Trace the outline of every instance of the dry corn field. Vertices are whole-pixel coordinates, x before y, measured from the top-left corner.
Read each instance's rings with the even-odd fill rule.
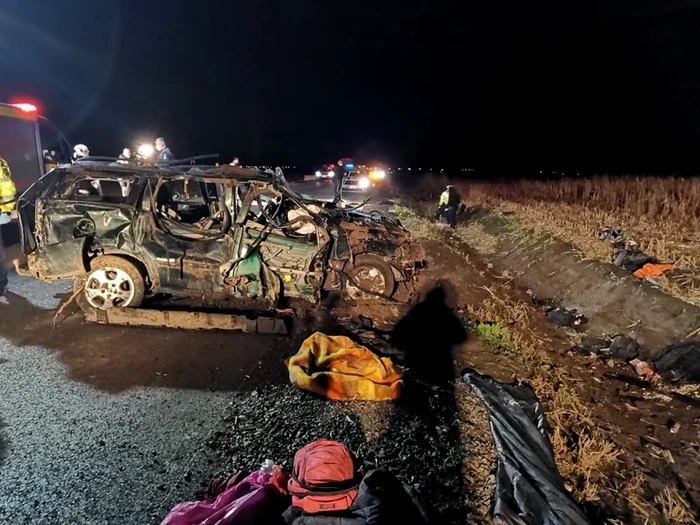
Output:
[[[665,290],[694,304],[700,305],[700,190],[700,178],[620,177],[599,176],[588,179],[567,179],[559,181],[522,181],[510,183],[491,183],[461,184],[461,191],[470,205],[479,205],[503,213],[514,214],[522,224],[538,232],[552,235],[571,243],[587,257],[610,262],[611,243],[598,240],[598,232],[605,227],[622,228],[628,240],[637,241],[644,252],[654,256],[662,263],[673,263],[679,271],[671,279],[661,278],[658,283]]]

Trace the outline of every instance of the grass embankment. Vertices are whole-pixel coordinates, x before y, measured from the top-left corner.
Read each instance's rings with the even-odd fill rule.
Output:
[[[603,428],[609,428],[608,424],[601,425],[575,388],[574,380],[564,369],[557,367],[548,350],[548,340],[531,329],[536,312],[532,305],[512,298],[505,282],[482,287],[489,293],[489,297],[478,304],[467,305],[474,332],[487,342],[494,352],[506,355],[516,361],[521,372],[518,379],[527,382],[534,388],[546,411],[551,430],[550,438],[559,470],[571,492],[580,502],[597,502],[603,493],[623,495],[630,511],[638,516],[641,522],[657,519],[661,515],[676,523],[692,523],[692,516],[687,503],[679,492],[670,488],[651,501],[645,492],[644,477],[640,475],[625,481],[614,475],[623,453]],[[443,236],[452,234],[434,222],[421,217],[411,209],[399,206],[393,210],[417,239],[439,239]],[[453,234],[462,239],[469,239],[470,245],[481,254],[488,254],[494,248],[490,236],[479,234],[478,226],[460,226]]]
[[[615,178],[603,176],[587,179],[567,179],[553,182],[521,181],[510,183],[457,184],[470,205],[479,205],[496,212],[514,214],[519,222],[537,232],[551,235],[568,242],[581,251],[585,257],[611,262],[611,243],[598,240],[598,233],[605,227],[622,228],[628,240],[635,240],[644,252],[654,256],[661,262],[674,264],[681,271],[670,278],[659,278],[659,284],[665,291],[690,303],[700,306],[700,209],[700,179],[648,177],[623,177]]]

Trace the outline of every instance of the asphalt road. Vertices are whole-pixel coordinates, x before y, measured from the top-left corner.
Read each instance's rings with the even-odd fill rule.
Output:
[[[320,181],[310,181],[290,183],[291,188],[298,193],[305,194],[315,199],[329,201],[333,199],[335,195],[335,183],[331,180],[328,179]],[[372,195],[375,195],[375,191],[371,190],[368,192],[344,190],[342,196],[344,202],[350,205],[362,202]]]
[[[49,284],[11,274],[9,292],[0,302],[0,524],[140,524],[159,523],[173,504],[191,497],[203,474],[217,469],[207,464],[204,443],[237,392],[253,388],[257,371],[268,360],[281,360],[279,353],[287,341],[270,335],[198,332],[86,324],[77,314],[52,330],[53,310],[70,287],[68,281]]]
[[[219,470],[210,461],[205,444],[237,392],[253,390],[272,366],[280,368],[284,353],[290,351],[288,339],[269,335],[201,332],[86,324],[78,314],[52,329],[52,318],[61,298],[72,288],[67,280],[49,284],[11,273],[9,291],[0,301],[0,525],[71,523],[75,525],[103,523],[140,524],[159,523],[173,504],[189,499],[206,474]],[[293,189],[317,199],[332,200],[335,189],[334,184],[314,181],[292,184]],[[369,194],[344,191],[344,201],[349,205],[365,200]],[[8,260],[19,256],[18,245],[8,247]],[[16,232],[3,228],[6,241],[16,240]]]

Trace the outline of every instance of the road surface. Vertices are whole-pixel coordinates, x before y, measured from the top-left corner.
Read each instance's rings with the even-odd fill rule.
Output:
[[[312,198],[316,199],[329,201],[333,200],[335,193],[335,183],[331,180],[327,179],[319,181],[310,181],[290,183],[290,188],[299,193],[307,195]],[[362,202],[371,196],[376,195],[376,190],[372,190],[368,192],[345,190],[342,193],[343,201],[350,205]]]
[[[202,481],[197,472],[203,461],[202,447],[235,392],[252,388],[256,369],[264,359],[275,359],[280,337],[250,334],[196,332],[87,324],[75,315],[55,330],[51,328],[52,311],[70,287],[70,282],[48,284],[12,274],[10,278],[10,292],[0,300],[0,520],[0,524],[91,524],[100,523],[141,524],[158,523],[175,503],[191,497],[198,482]]]
[[[0,299],[0,495],[0,525],[73,523],[77,524],[110,523],[131,524],[158,523],[175,503],[191,497],[198,482],[198,468],[204,463],[202,448],[236,391],[253,389],[262,363],[280,361],[288,340],[270,335],[198,332],[85,324],[79,315],[73,316],[54,330],[51,326],[54,310],[72,285],[66,281],[49,284],[11,274],[8,294]],[[332,200],[335,188],[334,184],[314,181],[291,184],[294,190],[318,199]],[[344,201],[350,205],[365,200],[368,194],[344,191]],[[18,256],[18,245],[8,247],[8,260]],[[6,241],[16,242],[16,232],[4,229]]]

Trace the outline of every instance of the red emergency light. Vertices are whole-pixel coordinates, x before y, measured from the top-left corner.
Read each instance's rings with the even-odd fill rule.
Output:
[[[29,103],[15,103],[10,105],[17,108],[24,112],[29,113],[34,113],[38,111],[37,107],[33,104]]]

